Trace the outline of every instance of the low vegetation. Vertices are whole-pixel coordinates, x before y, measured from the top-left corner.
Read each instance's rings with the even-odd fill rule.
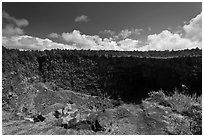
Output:
[[[124,134],[157,135],[161,134],[166,135],[174,134],[189,135],[193,134],[198,135],[202,134],[202,61],[201,50],[197,49],[181,51],[147,52],[127,52],[105,51],[67,51],[60,50],[42,51],[26,51],[10,50],[3,47],[2,64],[2,126],[3,134],[7,134],[11,135],[18,134],[53,134],[57,135],[62,134],[92,134],[96,135],[101,134],[120,135]]]
[[[152,92],[150,93],[150,97],[148,98],[142,103],[144,108],[142,109],[146,111],[146,112],[150,112],[150,117],[154,110],[158,111],[157,110],[161,109],[162,111],[161,115],[163,116],[162,121],[166,123],[165,131],[169,134],[176,134],[174,135],[181,134],[202,134],[202,97],[200,96],[193,95],[191,96],[186,93],[180,93],[176,90],[172,95],[166,95],[161,91],[156,92]],[[156,114],[158,118],[158,113],[156,113]]]
[[[156,91],[162,89],[168,92],[172,92],[176,88],[182,91],[182,85],[186,85],[190,94],[197,93],[199,96],[202,92],[202,52],[198,49],[178,51],[168,51],[158,52],[154,51],[148,52],[130,52],[108,51],[62,50],[40,51],[22,51],[11,49],[10,50],[3,47],[2,56],[2,64],[3,80],[7,86],[4,91],[11,91],[17,87],[19,82],[26,77],[29,83],[41,82],[43,83],[50,82],[62,89],[71,90],[81,93],[85,93],[91,95],[104,95],[109,96],[113,99],[117,99],[120,97],[122,101],[136,103],[141,103],[141,100],[147,98],[149,91]]]

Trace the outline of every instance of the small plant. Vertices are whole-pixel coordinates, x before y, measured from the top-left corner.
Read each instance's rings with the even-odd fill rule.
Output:
[[[120,106],[114,114],[115,117],[119,119],[130,116],[131,113],[126,109],[121,107]]]
[[[153,91],[149,93],[149,97],[150,96],[148,99],[148,101],[158,102],[163,101],[165,100],[166,96],[162,90],[160,90],[157,92]]]

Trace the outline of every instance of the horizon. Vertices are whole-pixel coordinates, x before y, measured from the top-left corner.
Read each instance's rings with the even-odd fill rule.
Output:
[[[24,51],[34,51],[34,52],[36,51],[41,52],[55,50],[71,51],[83,51],[87,52],[85,51],[90,52],[88,51],[95,52],[99,52],[101,51],[106,52],[110,52],[108,51],[113,52],[177,52],[188,51],[192,51],[197,50],[202,51],[202,48],[197,48],[199,47],[188,49],[189,48],[184,49],[176,50],[171,49],[173,50],[145,50],[147,51],[143,50],[129,50],[125,51],[117,50],[108,50],[102,49],[98,50],[86,49],[65,49],[67,48],[63,49],[58,48],[48,49],[40,50],[26,49],[12,48],[6,47],[3,45],[1,46],[9,50],[13,50]]]

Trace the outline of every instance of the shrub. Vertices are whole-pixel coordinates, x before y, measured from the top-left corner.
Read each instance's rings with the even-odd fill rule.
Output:
[[[170,105],[168,101],[167,102],[167,97],[163,91],[161,90],[160,90],[157,92],[153,91],[149,93],[149,98],[146,99],[146,101],[154,102],[159,104],[160,105],[167,107],[170,107]]]
[[[164,106],[163,109],[168,112],[163,121],[167,121],[167,133],[172,134],[197,134],[201,135],[202,133],[202,100],[201,96],[197,96],[196,94],[192,95],[187,94],[187,92],[183,93],[180,93],[176,90],[173,94],[165,95],[162,90],[157,92],[150,92],[149,95],[150,97],[143,101],[142,106],[144,107],[143,110],[147,110],[144,112],[150,112],[157,109],[151,109],[153,108],[149,106],[156,106],[160,105]],[[159,115],[158,111],[157,114]]]
[[[172,96],[168,96],[168,98],[167,99],[171,106],[172,110],[177,111],[175,112],[182,113],[184,111],[188,110],[188,108],[192,106],[193,103],[196,103],[196,100],[190,96],[186,94],[179,93],[178,91],[175,91],[173,95]]]

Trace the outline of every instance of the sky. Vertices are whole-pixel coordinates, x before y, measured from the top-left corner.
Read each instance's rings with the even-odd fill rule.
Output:
[[[68,2],[64,3],[60,2],[48,2],[44,3],[40,2],[17,2],[2,2],[2,45],[9,48],[14,48],[26,50],[39,50],[62,49],[74,49],[109,50],[132,51],[136,50],[141,51],[156,50],[160,51],[167,50],[181,50],[183,49],[202,48],[202,2],[180,2],[166,2],[162,3],[156,2],[111,2],[97,2],[93,3],[89,2],[76,2],[78,3]]]

